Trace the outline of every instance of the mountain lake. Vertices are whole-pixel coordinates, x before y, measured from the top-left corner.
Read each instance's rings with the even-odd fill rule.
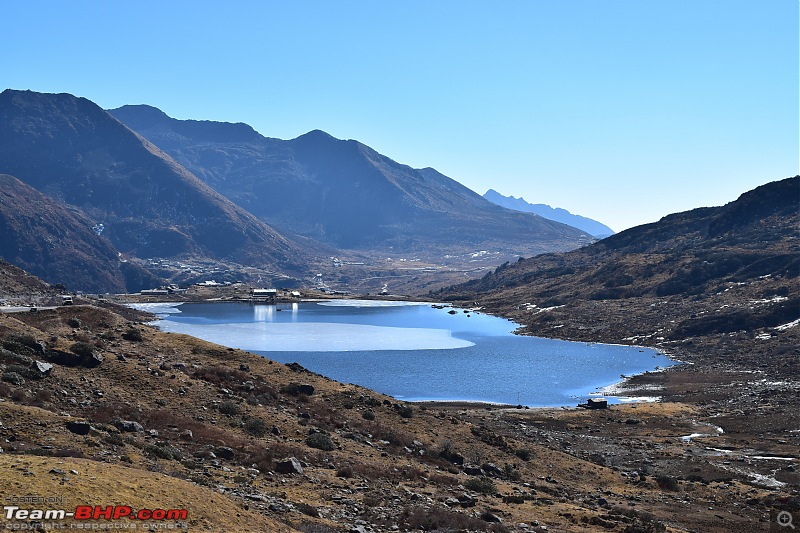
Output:
[[[574,406],[627,376],[678,364],[651,348],[565,341],[515,335],[516,324],[508,320],[469,310],[435,307],[428,303],[355,300],[328,300],[268,305],[233,302],[136,304],[131,307],[155,313],[161,319],[154,323],[163,331],[183,333],[226,346],[254,352],[282,363],[296,362],[310,370],[341,382],[357,384],[405,401],[465,401],[532,406]],[[632,401],[631,397],[609,397],[609,402]]]

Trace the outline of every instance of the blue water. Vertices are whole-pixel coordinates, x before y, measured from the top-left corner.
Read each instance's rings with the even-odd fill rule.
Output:
[[[253,351],[283,363],[297,362],[310,370],[342,382],[357,384],[407,401],[456,400],[541,406],[575,405],[600,388],[619,382],[621,374],[630,375],[676,364],[652,349],[612,345],[579,343],[513,335],[517,325],[507,320],[475,312],[450,314],[448,309],[434,309],[429,304],[335,301],[270,305],[252,305],[245,303],[186,303],[176,307],[164,304],[138,306],[157,313],[163,319],[157,323],[162,330],[188,334],[227,346]]]

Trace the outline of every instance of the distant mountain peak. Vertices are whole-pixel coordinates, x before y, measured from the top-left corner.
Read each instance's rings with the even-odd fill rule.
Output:
[[[232,123],[207,120],[192,120],[178,121],[177,128],[174,124],[175,120],[158,108],[145,104],[125,105],[116,109],[108,110],[109,113],[134,131],[141,131],[159,128],[167,128],[177,134],[195,141],[206,142],[210,140],[226,142],[256,142],[263,137],[249,125],[242,123]]]
[[[168,121],[170,117],[160,109],[146,104],[138,104],[134,105],[125,105],[114,111],[124,114],[131,112],[135,112],[142,121],[150,121],[153,123]]]
[[[573,214],[562,208],[554,208],[546,204],[533,204],[526,201],[521,196],[517,198],[513,196],[505,196],[493,189],[489,189],[482,197],[496,204],[513,210],[531,213],[577,228],[599,238],[603,238],[614,234],[613,230],[607,226],[595,220],[578,215]]]

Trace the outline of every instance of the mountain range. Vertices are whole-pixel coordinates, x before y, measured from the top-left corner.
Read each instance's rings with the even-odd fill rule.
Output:
[[[516,198],[513,196],[505,196],[501,194],[493,189],[489,189],[482,197],[496,204],[513,210],[534,213],[545,218],[575,227],[597,238],[604,238],[615,233],[613,230],[607,226],[595,220],[578,215],[573,214],[562,208],[554,208],[546,204],[532,204],[526,201],[522,197]]]
[[[317,129],[290,141],[264,137],[245,124],[239,124],[175,119],[150,106],[136,105],[110,110],[111,114],[163,150],[210,186],[258,217],[279,229],[313,238],[340,248],[364,251],[431,253],[439,256],[477,249],[502,249],[508,255],[530,255],[547,251],[571,249],[591,241],[591,237],[580,230],[540,217],[500,208],[469,189],[431,168],[417,169],[398,163],[355,140],[339,140]]]
[[[391,160],[358,141],[337,139],[318,130],[288,141],[264,137],[247,125],[175,119],[150,106],[127,106],[107,112],[89,100],[71,95],[8,90],[0,93],[0,172],[23,183],[6,178],[3,186],[13,192],[14,200],[5,203],[2,211],[8,227],[14,229],[14,243],[9,237],[4,256],[52,281],[62,282],[71,288],[98,292],[132,290],[155,281],[133,265],[149,267],[162,259],[223,262],[233,268],[233,278],[252,276],[267,280],[311,278],[324,269],[329,256],[356,257],[356,263],[405,254],[434,263],[458,262],[474,270],[475,253],[484,253],[492,261],[576,248],[593,240],[589,234],[552,220],[500,207],[431,168],[415,169]],[[29,212],[24,210],[26,193],[48,214],[49,234],[60,224],[68,239],[50,238],[49,256],[75,261],[74,265],[46,260]],[[102,275],[82,266],[80,257],[101,266]],[[383,268],[376,262],[368,277],[379,279]],[[174,272],[156,268],[157,275],[173,277]],[[341,279],[365,276],[360,270]]]

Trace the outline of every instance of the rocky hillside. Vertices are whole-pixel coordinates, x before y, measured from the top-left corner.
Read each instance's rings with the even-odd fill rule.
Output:
[[[43,281],[39,278],[8,262],[0,258],[0,298],[3,302],[23,300],[30,302],[32,297],[51,297],[56,295],[60,292]]]
[[[273,225],[347,249],[405,252],[429,252],[437,256],[479,250],[502,251],[506,258],[574,248],[591,241],[591,237],[581,231],[534,215],[507,210],[491,203],[472,191],[432,169],[414,169],[396,162],[353,140],[339,140],[321,131],[314,131],[288,141],[263,137],[246,125],[172,119],[162,112],[149,106],[125,106],[109,112],[169,154],[211,186],[244,208]]]
[[[711,344],[718,347],[736,341],[740,345],[722,351],[732,358],[746,358],[752,363],[766,353],[786,361],[785,372],[800,371],[797,358],[790,355],[800,313],[800,244],[798,240],[800,176],[762,185],[723,207],[703,208],[668,216],[655,223],[632,228],[579,250],[563,254],[551,254],[504,265],[482,278],[436,293],[439,298],[480,302],[519,321],[532,334],[585,340],[634,343],[688,348]]]
[[[211,531],[296,531],[326,533],[354,531],[493,531],[498,532],[669,531],[753,531],[775,501],[797,502],[780,483],[797,483],[797,475],[784,464],[750,464],[749,456],[792,454],[791,442],[741,445],[742,432],[712,444],[743,454],[735,469],[729,466],[733,456],[715,457],[705,453],[707,442],[683,442],[677,437],[708,426],[708,412],[686,404],[621,405],[604,411],[507,409],[484,406],[423,406],[406,404],[357,386],[334,382],[294,364],[283,365],[262,357],[180,335],[161,333],[141,323],[150,317],[97,300],[94,305],[77,305],[32,313],[0,314],[0,482],[25,494],[62,493],[66,510],[79,505],[128,505],[136,509],[186,509],[184,520],[160,522],[161,526]],[[97,527],[131,524],[103,520]],[[779,486],[764,487],[765,479]]]
[[[11,176],[0,174],[0,233],[3,237],[0,243],[0,257],[38,276],[52,284],[61,284],[70,289],[96,293],[110,293],[133,292],[157,285],[160,280],[142,268],[119,257],[119,253],[108,240],[93,229],[93,224],[83,213],[41,193]]]
[[[604,238],[614,234],[613,230],[607,226],[599,222],[589,218],[571,213],[563,208],[554,208],[545,204],[532,204],[524,200],[522,197],[518,198],[511,196],[505,196],[490,188],[482,197],[498,205],[511,209],[519,211],[528,212],[575,227],[592,235],[598,238]]]
[[[43,193],[84,211],[93,223],[102,223],[105,228],[104,234],[121,252],[142,258],[184,256],[234,260],[246,264],[271,265],[277,271],[299,272],[307,252],[213,190],[154,146],[131,131],[91,101],[66,94],[44,94],[27,91],[6,90],[0,96],[0,172],[13,175]]]

